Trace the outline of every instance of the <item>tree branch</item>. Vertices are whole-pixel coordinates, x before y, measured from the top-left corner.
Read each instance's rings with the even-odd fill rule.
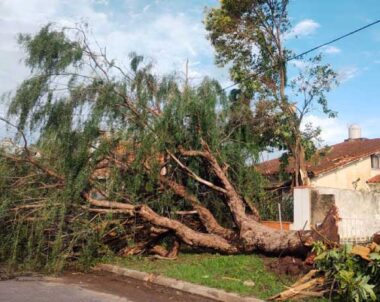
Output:
[[[102,200],[95,199],[91,197],[89,193],[83,191],[82,196],[82,197],[87,200],[90,204],[98,207],[102,207],[106,208],[123,210],[126,213],[132,215],[134,214],[135,206],[133,205],[119,202],[109,201],[104,199]]]
[[[189,176],[190,176],[195,180],[213,189],[222,193],[226,193],[226,190],[200,177],[194,172],[185,165],[173,154],[168,150],[166,150],[166,151],[175,162],[183,169],[187,172]]]
[[[239,251],[238,248],[230,243],[225,239],[219,236],[212,234],[206,234],[195,231],[178,221],[167,218],[159,215],[146,205],[143,205],[136,207],[136,213],[146,220],[154,225],[168,229],[173,231],[178,238],[190,246],[195,247],[211,248],[212,249],[229,254],[237,253]]]
[[[135,206],[123,203],[104,200],[97,200],[90,197],[88,193],[85,192],[81,195],[92,205],[108,208],[124,210],[126,213],[139,215],[140,217],[156,226],[170,230],[174,232],[176,236],[188,245],[197,247],[210,248],[226,253],[230,254],[238,252],[238,248],[230,243],[223,237],[213,234],[206,234],[195,231],[178,221],[167,218],[159,215],[146,205]]]
[[[205,207],[201,204],[195,195],[188,193],[185,187],[165,177],[161,176],[160,179],[162,183],[163,183],[173,190],[173,192],[191,203],[193,207],[197,212],[202,223],[206,229],[209,233],[218,235],[224,238],[232,238],[235,233],[231,230],[225,228],[220,225],[217,221],[212,213]]]

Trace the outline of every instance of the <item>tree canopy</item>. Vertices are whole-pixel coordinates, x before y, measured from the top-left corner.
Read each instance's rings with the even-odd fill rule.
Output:
[[[286,42],[292,34],[292,29],[288,15],[288,0],[257,0],[237,1],[223,0],[219,7],[209,9],[206,14],[205,24],[209,39],[216,50],[216,63],[222,66],[229,65],[231,78],[239,87],[235,93],[239,102],[248,105],[239,107],[243,110],[249,111],[249,115],[256,116],[252,120],[251,131],[261,132],[267,145],[288,151],[284,156],[290,156],[294,159],[295,167],[294,185],[308,184],[308,178],[304,160],[316,149],[311,140],[318,131],[307,131],[300,129],[305,116],[318,105],[322,107],[323,112],[332,118],[337,114],[329,108],[326,93],[337,84],[336,75],[329,64],[322,64],[322,58],[320,54],[307,60],[301,57],[296,57],[295,53],[286,47]],[[296,58],[302,67],[297,76],[289,72],[288,62]],[[311,130],[309,126],[306,130]]]

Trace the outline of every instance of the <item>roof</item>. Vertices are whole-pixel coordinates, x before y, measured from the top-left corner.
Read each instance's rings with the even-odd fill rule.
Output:
[[[350,163],[380,152],[380,138],[374,139],[363,139],[347,140],[338,144],[331,146],[327,149],[320,149],[316,157],[306,163],[308,173],[313,177],[320,175],[346,165]],[[280,159],[274,159],[272,160],[266,161],[259,164],[256,167],[258,171],[265,175],[274,175],[279,173],[280,169]],[[294,169],[292,160],[289,160],[289,165],[287,170],[290,174]]]
[[[367,183],[371,184],[375,184],[380,183],[380,174],[378,175],[377,175],[367,180]]]

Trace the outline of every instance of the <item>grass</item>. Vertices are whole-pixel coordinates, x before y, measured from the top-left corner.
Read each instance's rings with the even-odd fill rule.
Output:
[[[107,258],[103,262],[120,265],[131,269],[160,274],[169,277],[224,290],[237,293],[244,295],[251,295],[261,299],[265,299],[283,290],[294,281],[287,277],[281,277],[272,272],[267,270],[264,263],[264,257],[253,255],[241,255],[227,256],[215,254],[189,254],[181,253],[177,260],[151,260],[145,257]],[[251,286],[243,284],[249,280]]]

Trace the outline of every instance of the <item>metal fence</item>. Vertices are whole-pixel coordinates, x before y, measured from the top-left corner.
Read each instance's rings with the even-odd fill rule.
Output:
[[[349,243],[353,244],[362,243],[366,243],[371,242],[372,237],[362,235],[363,231],[366,227],[368,219],[355,217],[343,217],[339,223],[339,229],[340,239],[341,243]]]

